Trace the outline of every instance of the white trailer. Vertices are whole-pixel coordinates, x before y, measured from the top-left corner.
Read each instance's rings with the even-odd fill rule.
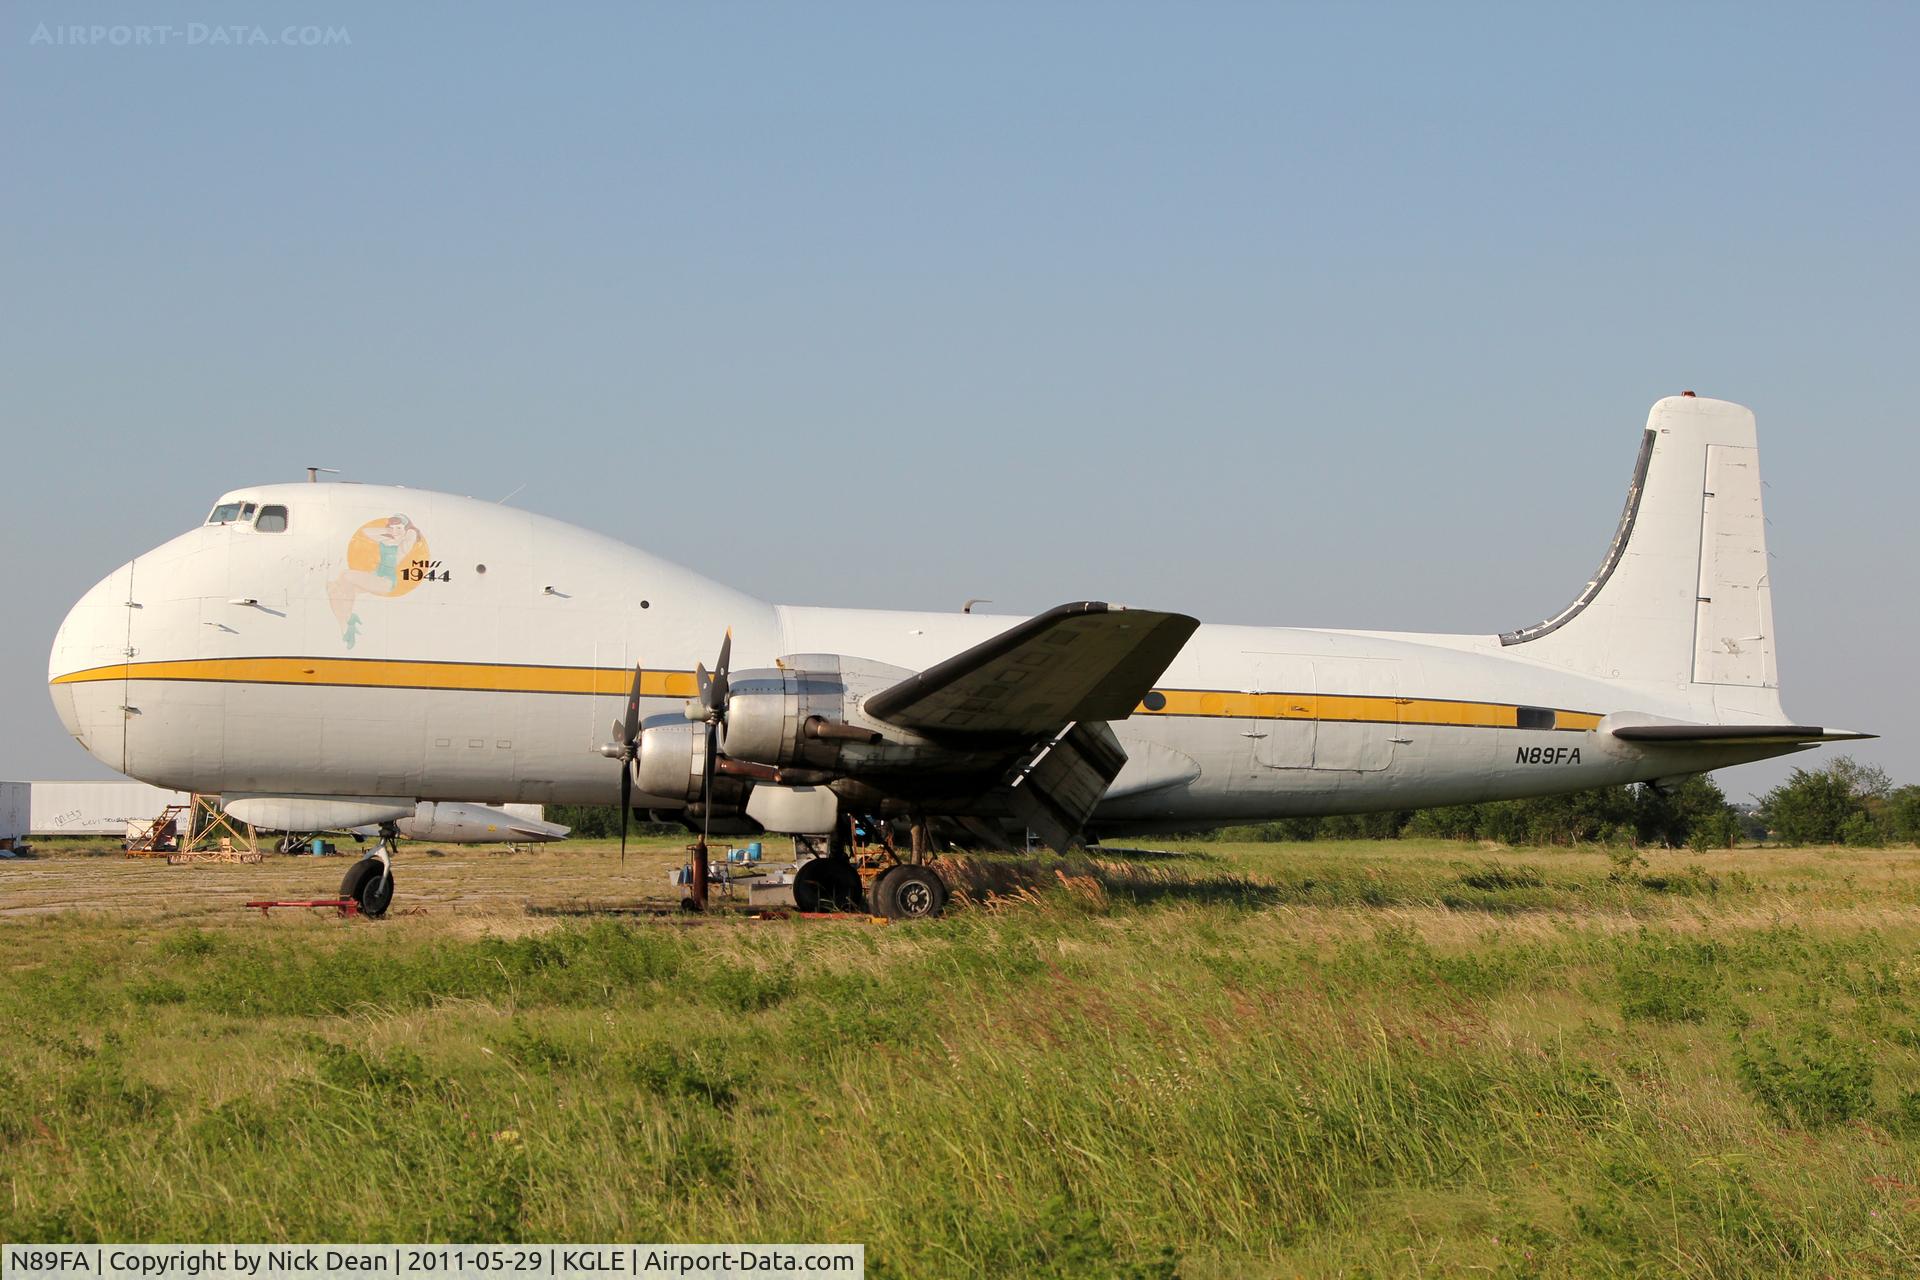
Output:
[[[0,782],[0,856],[12,856],[12,851],[25,843],[30,830],[30,784],[22,782]]]
[[[165,790],[142,782],[127,780],[103,782],[61,781],[31,782],[29,831],[38,836],[69,835],[107,836],[117,840],[125,840],[130,823],[151,824],[170,804],[188,805],[192,800],[187,792]]]

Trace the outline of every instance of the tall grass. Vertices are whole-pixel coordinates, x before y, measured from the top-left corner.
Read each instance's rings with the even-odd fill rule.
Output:
[[[1885,912],[1887,883],[1915,889],[1910,855],[1808,855],[1699,869],[1619,867],[1596,855],[1266,846],[1181,857],[953,866],[975,905],[920,926],[496,922],[481,934],[432,917],[373,925],[217,920],[156,931],[106,917],[53,917],[0,928],[2,1238],[865,1240],[874,1275],[1224,1276],[1250,1274],[1907,1275],[1920,1266],[1920,927]]]

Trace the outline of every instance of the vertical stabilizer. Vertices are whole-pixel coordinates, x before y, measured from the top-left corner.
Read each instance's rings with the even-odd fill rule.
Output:
[[[1618,529],[1598,572],[1570,605],[1542,623],[1500,635],[1501,644],[1518,656],[1601,678],[1660,686],[1706,685],[1777,689],[1769,576],[1754,416],[1745,406],[1687,395],[1660,400],[1650,412],[1626,505]]]

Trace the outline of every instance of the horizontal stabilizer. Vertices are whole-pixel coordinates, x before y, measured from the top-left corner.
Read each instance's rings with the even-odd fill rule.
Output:
[[[1624,741],[1653,745],[1746,745],[1807,744],[1872,738],[1879,735],[1840,729],[1794,725],[1652,723],[1623,725],[1612,729],[1613,736]]]
[[[1073,721],[1118,721],[1129,716],[1200,624],[1184,614],[1129,609],[1098,602],[1082,602],[1055,607],[867,698],[863,709],[871,717],[924,732],[1033,736],[1054,733]]]

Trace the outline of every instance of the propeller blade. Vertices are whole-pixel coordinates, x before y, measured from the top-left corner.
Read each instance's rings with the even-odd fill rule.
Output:
[[[626,705],[624,722],[620,731],[619,740],[631,750],[639,732],[640,711],[643,677],[643,667],[636,662],[633,681]]]
[[[621,751],[620,758],[621,776],[620,800],[621,814],[621,863],[625,861],[632,808],[632,763],[637,752],[637,743],[640,730],[640,707],[644,670],[643,665],[637,662],[623,720],[613,726]]]
[[[732,637],[730,627],[725,632],[723,642],[712,679],[714,687],[713,706],[723,715],[729,691],[730,660]]]

